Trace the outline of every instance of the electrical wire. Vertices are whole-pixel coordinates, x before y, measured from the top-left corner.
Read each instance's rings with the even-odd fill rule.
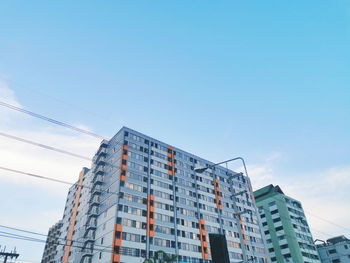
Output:
[[[40,147],[46,149],[54,151],[68,155],[82,159],[90,161],[92,161],[92,159],[88,157],[77,154],[64,150],[50,146],[25,139],[15,136],[11,135],[6,133],[0,132],[0,136],[1,136],[15,140],[25,143]]]
[[[99,119],[109,123],[110,124],[112,119],[105,115],[98,114],[94,111],[92,111],[80,106],[75,103],[68,102],[57,97],[53,96],[35,88],[34,88],[27,84],[23,84],[23,83],[4,76],[0,76],[4,81],[12,83],[11,84],[11,86],[15,86],[19,87],[25,91],[29,91],[34,92],[40,95],[62,104],[79,111],[86,113]]]
[[[4,167],[0,166],[0,169],[28,176],[33,177],[39,179],[51,181],[68,185],[73,186],[75,185],[79,187],[84,187],[89,189],[93,189],[93,187],[85,186],[87,185],[81,184],[73,183],[57,179],[49,177],[39,175],[21,171],[14,169]],[[348,229],[347,228],[334,223],[328,220],[324,219],[322,219],[326,222],[328,222],[328,223],[344,229]],[[114,194],[118,195],[118,193],[110,192],[105,190],[101,190],[99,191],[104,192],[110,194]],[[285,203],[280,200],[276,199],[275,200],[284,204]],[[306,210],[303,211],[309,214]]]
[[[350,231],[350,228],[345,227],[340,225],[328,220],[315,215],[310,213],[310,212],[305,210],[303,211],[307,212],[307,214],[311,216],[319,219],[330,224],[332,224],[336,226],[345,230]]]
[[[93,189],[94,188],[83,184],[73,183],[66,181],[61,180],[49,177],[39,175],[25,172],[13,169],[0,166],[0,169],[3,170],[19,174],[32,177],[39,179],[55,182],[71,186],[75,186],[89,189]],[[111,194],[119,195],[119,193],[116,193],[100,189],[99,191]]]
[[[36,239],[34,239],[29,237],[16,235],[11,235],[13,234],[8,235],[0,234],[0,238],[1,237],[16,239],[26,241],[41,243],[46,243],[46,240]],[[83,249],[85,249],[86,248],[82,246],[78,246],[73,244],[69,245],[63,243],[55,242],[50,243],[52,244],[66,246],[71,247]],[[104,250],[100,249],[95,249],[97,248],[90,249],[89,247],[89,250],[101,252],[107,253],[111,254],[113,252],[108,252]],[[111,247],[107,247],[111,249],[112,249],[112,245]]]
[[[105,140],[109,140],[105,137],[97,134],[71,125],[51,118],[32,112],[1,101],[0,100],[0,105],[19,112],[50,122],[59,125],[73,130],[79,132],[101,139]],[[90,158],[72,153],[59,149],[49,146],[40,144],[33,142],[17,137],[11,135],[3,134],[5,133],[0,133],[0,135],[4,136],[21,141],[35,145],[48,149],[67,154],[77,157],[82,158],[87,160],[91,160],[91,158]],[[309,215],[329,223],[346,230],[350,231],[350,228],[344,227],[340,225],[328,220],[312,214],[306,210],[304,210],[305,213],[306,211]]]
[[[7,226],[3,225],[0,225],[0,228],[3,228],[15,231],[27,233],[29,234],[42,236],[47,238],[49,235],[44,234],[36,232],[26,230],[14,227]],[[61,238],[57,237],[57,239],[59,239],[63,241],[70,241],[74,243],[84,243],[84,241],[80,241],[72,239]],[[95,245],[93,246],[104,248],[112,248],[109,246]],[[7,234],[10,234],[17,235],[12,233],[7,233]],[[0,231],[0,233],[5,233],[7,232],[4,232]]]
[[[21,171],[13,169],[0,166],[0,169],[7,171],[24,175],[32,177],[39,179],[47,180],[50,181],[59,183],[68,185],[73,186],[76,184],[74,183],[73,183],[57,179],[43,176],[26,172]],[[80,186],[84,186],[82,185],[77,185]]]
[[[23,240],[37,242],[45,242],[45,240],[34,239],[30,237],[16,235],[12,235],[11,237],[16,238],[22,238]],[[53,179],[56,182],[68,184],[72,184],[67,182],[58,180],[51,178],[49,179]],[[31,234],[38,234],[44,236],[48,236],[46,235],[37,233],[30,231],[29,231],[23,230]],[[41,176],[39,177],[36,174],[35,177],[42,179],[48,179]],[[11,236],[6,235],[2,235],[2,236],[11,238],[9,237]],[[72,247],[83,248],[80,246],[74,246]],[[68,246],[66,244],[58,243],[60,245],[64,245]],[[6,170],[14,171],[11,169],[7,169],[6,167]],[[279,202],[284,203],[280,200],[276,200]],[[5,227],[7,226],[0,225],[0,227]],[[104,247],[110,249],[113,247]],[[13,228],[14,230],[18,230],[20,229],[17,229]],[[6,228],[10,228],[11,230],[10,226]],[[72,240],[74,242],[78,242],[76,241]],[[105,250],[101,250],[104,252],[105,252]],[[30,174],[28,173],[23,173],[26,174]],[[97,251],[101,251],[100,249]],[[21,231],[23,231],[22,228]],[[284,216],[279,216],[282,217]],[[31,173],[30,175],[32,175]],[[79,242],[81,241],[77,241]]]
[[[76,185],[76,186],[80,187],[84,187],[89,189],[93,189],[93,187],[90,187],[83,184],[73,183],[57,179],[53,178],[30,173],[21,171],[14,169],[4,167],[0,166],[0,169],[20,174],[27,176],[33,177],[39,179],[51,181],[55,182],[72,186]],[[343,227],[341,228],[348,229],[345,227],[341,226],[337,224],[335,224],[328,220],[324,219],[324,221],[328,222],[330,224],[334,225],[338,227]],[[118,193],[116,193],[104,190],[99,190],[102,192],[104,192],[110,194],[114,194],[118,195]],[[284,204],[285,203],[280,200],[276,199],[275,200]],[[306,210],[303,211],[309,214]]]
[[[13,110],[26,114],[30,116],[38,118],[66,128],[85,134],[89,135],[96,138],[104,140],[108,140],[109,139],[104,136],[100,135],[89,131],[84,129],[79,128],[69,124],[53,119],[40,114],[29,111],[24,109],[2,101],[0,101],[0,106],[6,107]]]

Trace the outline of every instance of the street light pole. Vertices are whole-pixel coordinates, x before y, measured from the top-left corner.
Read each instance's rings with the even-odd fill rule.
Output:
[[[244,172],[247,178],[247,184],[249,189],[251,193],[253,193],[253,188],[252,190],[250,179],[248,174],[246,165],[245,160],[241,157],[236,157],[231,159],[211,165],[206,166],[208,167],[197,168],[193,170],[198,173],[202,173],[208,169],[222,164],[226,164],[233,161],[240,160],[242,163],[244,168]],[[242,244],[242,236],[243,234],[241,230],[241,213],[238,209],[236,203],[236,197],[241,194],[248,192],[246,191],[242,191],[238,193],[235,193],[232,195],[234,203],[234,208],[235,212],[238,216],[237,221],[239,221],[239,227],[238,227],[240,234],[240,239]],[[259,215],[257,207],[256,207],[254,195],[252,194],[251,197],[255,212],[256,212],[258,225],[259,225],[261,237],[263,241],[265,249],[265,254],[268,255],[266,248],[267,248],[266,243],[263,237],[262,228],[263,230],[261,223],[259,219]],[[255,259],[248,259],[248,256],[246,250],[245,244],[241,247],[245,247],[242,249],[244,261],[241,262],[248,262],[252,260],[255,261]],[[233,190],[232,179],[234,175],[229,178],[231,181],[231,187]]]
[[[221,162],[211,165],[207,166],[208,167],[196,168],[194,170],[195,172],[202,173],[208,169],[216,166],[237,160],[241,160],[243,164],[245,172],[245,174],[248,178],[249,177],[248,174],[245,162],[243,158],[241,157],[237,157]]]
[[[241,222],[241,214],[245,213],[247,212],[242,212],[238,210],[238,208],[236,204],[236,198],[237,196],[247,192],[246,190],[245,190],[238,193],[232,193],[231,197],[233,202],[233,206],[235,213],[235,218],[236,220],[239,233],[240,242],[243,244],[242,247],[243,257],[244,261],[242,262],[248,262],[248,257],[246,249],[244,242],[243,233],[241,227],[242,227]],[[231,159],[211,165],[206,166],[208,167],[203,167],[194,169],[194,171],[198,173],[202,173],[208,169],[212,169],[217,166],[222,164],[226,164],[233,161],[239,160],[242,162],[244,169],[245,174],[248,179],[248,174],[245,162],[243,158],[241,157],[236,157]],[[223,234],[223,227],[222,223],[221,214],[219,210],[220,230],[221,234]],[[232,178],[234,175],[229,178],[230,180],[231,191],[233,191],[233,187]],[[215,174],[212,175],[215,176]]]

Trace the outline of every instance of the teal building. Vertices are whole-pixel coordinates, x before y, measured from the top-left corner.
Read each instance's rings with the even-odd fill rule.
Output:
[[[268,249],[271,262],[283,263],[287,262],[294,263],[321,263],[320,259],[309,228],[301,203],[298,201],[285,195],[279,186],[268,185],[254,192],[254,194],[260,217],[265,239]]]

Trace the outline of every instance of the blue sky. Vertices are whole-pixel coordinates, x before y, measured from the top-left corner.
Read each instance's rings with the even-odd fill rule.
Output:
[[[239,155],[244,156],[249,165],[255,188],[270,183],[280,184],[293,197],[302,201],[313,213],[350,228],[349,200],[350,172],[350,105],[350,3],[346,0],[322,1],[296,1],[106,1],[99,3],[92,1],[25,1],[9,1],[0,3],[0,79],[2,86],[0,97],[17,103],[23,107],[75,125],[80,125],[110,137],[124,125],[214,161],[219,161]],[[92,154],[97,142],[45,123],[2,110],[3,118],[9,119],[0,126],[2,130],[74,151]],[[24,167],[29,170],[43,166],[50,175],[56,168],[54,160],[61,157],[16,144],[9,146],[7,140],[0,138],[3,148],[10,147],[14,154],[6,157],[4,165],[18,165],[17,147],[35,158]],[[53,214],[59,215],[64,204],[65,190],[53,194],[48,192],[45,202],[38,196],[32,198],[41,202],[35,213],[54,210]],[[7,173],[0,172],[1,185],[7,189],[22,188],[18,196],[31,194],[39,186],[33,183],[26,188],[17,181],[6,181]],[[308,218],[314,227],[332,234],[346,234],[350,237],[350,231]],[[74,181],[80,166],[88,164],[62,157],[62,162],[67,162],[67,176]],[[36,252],[28,251],[22,258],[40,260],[39,247]],[[32,226],[36,230],[46,232],[46,226]],[[52,156],[52,160],[42,159],[43,155]],[[21,202],[9,201],[13,205],[21,206]],[[0,239],[0,245],[8,240]]]

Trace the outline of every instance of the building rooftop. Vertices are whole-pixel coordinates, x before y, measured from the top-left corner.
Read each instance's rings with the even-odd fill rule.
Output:
[[[327,243],[334,244],[335,244],[343,242],[350,241],[350,240],[343,235],[342,236],[332,237],[334,238],[327,239]]]
[[[323,247],[327,246],[334,245],[341,243],[350,242],[350,239],[347,238],[343,235],[339,236],[337,236],[326,240],[326,242],[322,241],[324,243],[320,244],[317,244],[317,247]],[[320,241],[322,240],[317,240]]]
[[[271,184],[269,185],[264,187],[258,190],[254,191],[254,195],[256,199],[259,198],[260,198],[269,194],[275,193],[284,194],[282,190],[278,185],[275,186]]]

